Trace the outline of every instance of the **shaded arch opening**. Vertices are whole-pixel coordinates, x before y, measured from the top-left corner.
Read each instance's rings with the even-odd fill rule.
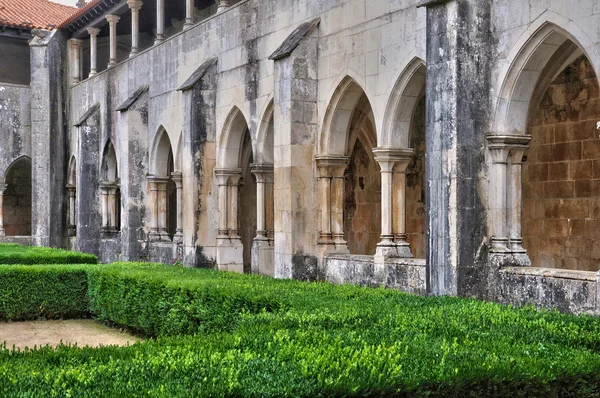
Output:
[[[31,236],[32,228],[32,169],[31,158],[24,156],[15,160],[8,168],[5,175],[5,180],[6,188],[3,198],[3,225],[6,236]]]

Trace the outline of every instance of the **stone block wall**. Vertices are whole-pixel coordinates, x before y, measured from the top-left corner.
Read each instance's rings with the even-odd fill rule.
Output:
[[[600,268],[600,139],[596,126],[600,118],[600,96],[598,80],[591,65],[586,57],[582,56],[569,65],[552,81],[542,97],[537,108],[533,110],[530,126],[531,142],[523,169],[523,223],[524,245],[534,266],[541,267],[596,271]]]

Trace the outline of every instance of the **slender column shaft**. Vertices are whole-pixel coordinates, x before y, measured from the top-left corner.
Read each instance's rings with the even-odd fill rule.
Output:
[[[102,229],[106,230],[109,226],[109,220],[108,213],[109,209],[108,198],[108,193],[107,189],[103,186],[101,194],[102,208]]]
[[[107,15],[106,18],[109,23],[109,38],[110,54],[110,58],[108,66],[109,68],[115,66],[117,63],[117,24],[120,19],[120,17],[116,15]]]
[[[75,84],[79,83],[81,80],[81,71],[80,52],[82,41],[77,39],[72,39],[68,41],[70,42],[73,60],[72,82]]]
[[[273,179],[269,179],[266,183],[266,199],[265,197],[266,205],[266,210],[265,208],[266,216],[266,224],[267,236],[270,240],[274,240],[274,184]]]
[[[265,200],[265,194],[266,184],[264,180],[257,179],[257,237],[262,238],[266,238],[266,228],[265,209],[266,205]]]
[[[4,211],[3,203],[3,199],[4,193],[7,187],[5,184],[0,184],[0,236],[5,236],[5,233],[3,219],[3,209]]]
[[[320,194],[321,198],[320,202],[321,212],[321,240],[331,240],[332,236],[331,225],[331,180],[332,180],[330,176],[323,176],[319,178]]]
[[[109,192],[109,227],[113,230],[118,230],[118,208],[119,204],[117,200],[118,194],[118,187],[112,187]]]
[[[345,247],[346,243],[344,239],[343,207],[344,205],[344,169],[341,173],[337,173],[332,177],[331,190],[331,225],[333,236],[336,246]]]
[[[500,149],[493,152],[494,160],[491,166],[490,175],[491,180],[490,189],[490,205],[492,213],[492,236],[491,240],[492,246],[492,251],[501,252],[506,251],[508,243],[508,237],[506,229],[507,193],[507,150]]]
[[[140,0],[128,0],[127,4],[131,10],[132,28],[132,33],[131,31],[132,38],[132,42],[131,46],[130,57],[133,56],[139,52],[139,11],[143,4]]]
[[[511,252],[525,252],[522,246],[523,239],[522,238],[522,191],[521,186],[522,166],[524,150],[517,149],[517,150],[512,151],[510,159],[510,170],[507,171],[510,173],[509,192],[509,197],[510,205],[508,206],[507,213],[509,217],[510,228],[509,235]]]
[[[165,238],[168,234],[167,221],[167,203],[168,205],[167,196],[167,183],[161,181],[158,185],[158,221],[158,225],[159,231],[161,238]]]
[[[76,192],[74,188],[70,188],[68,189],[69,199],[69,227],[73,229],[76,225],[76,221],[75,200],[76,199],[75,194]]]
[[[184,29],[188,29],[192,27],[194,24],[194,0],[186,0],[186,17],[184,27]]]
[[[228,219],[229,223],[229,235],[231,239],[240,239],[239,234],[238,217],[239,195],[239,183],[241,175],[237,174],[230,177],[229,194],[229,215]]]
[[[97,36],[100,32],[100,29],[96,28],[88,28],[88,32],[90,35],[90,72],[89,76],[92,77],[97,74]]]
[[[157,0],[157,23],[156,32],[155,45],[165,40],[164,32],[164,26],[165,4],[165,0]]]
[[[222,175],[218,175],[219,191],[219,224],[218,237],[223,239],[228,237],[227,217],[228,203],[228,176]]]
[[[149,182],[150,188],[150,197],[151,219],[151,234],[157,235],[159,230],[158,227],[158,187],[156,181],[153,180]]]
[[[387,242],[391,243],[393,239],[393,230],[392,226],[393,216],[392,210],[393,166],[394,166],[392,162],[386,162],[386,168],[380,161],[381,169],[381,238],[382,242]]]
[[[406,170],[409,163],[409,159],[402,159],[396,163],[393,176],[392,186],[394,191],[392,194],[393,201],[391,205],[391,210],[393,217],[393,232],[396,244],[402,244],[406,243],[407,236],[406,233]]]
[[[177,213],[176,226],[176,234],[179,238],[183,236],[183,193],[182,174],[178,172],[176,173],[172,173],[172,177],[174,182],[176,186]]]

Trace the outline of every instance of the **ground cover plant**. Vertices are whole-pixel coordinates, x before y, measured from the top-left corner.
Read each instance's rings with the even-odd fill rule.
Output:
[[[30,264],[96,264],[98,261],[96,256],[89,254],[69,251],[60,249],[41,247],[34,247],[22,246],[17,244],[7,243],[0,243],[0,264],[19,264],[23,265]]]
[[[81,308],[83,283],[88,314],[127,327],[154,339],[128,347],[84,348],[64,347],[18,352],[7,349],[0,352],[0,396],[35,396],[84,397],[111,396],[156,397],[189,396],[272,397],[356,396],[593,397],[600,393],[600,321],[592,317],[579,317],[528,308],[517,309],[490,303],[455,298],[417,297],[390,290],[314,284],[151,264],[115,264],[111,265],[44,266],[40,267],[0,266],[0,279],[22,272],[28,283],[1,284],[1,291],[19,284],[19,294],[34,296],[27,302],[11,301],[1,292],[0,311],[4,317],[53,316],[36,310],[36,300],[43,301],[45,288],[53,295],[58,283],[35,284],[33,274],[46,281],[70,280],[62,293],[67,315]]]

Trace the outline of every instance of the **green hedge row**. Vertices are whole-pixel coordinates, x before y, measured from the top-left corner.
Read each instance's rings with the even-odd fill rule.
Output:
[[[83,266],[52,265],[38,266],[11,265],[13,266],[0,266],[0,320],[18,321],[23,320],[70,318],[84,317],[89,311],[89,307],[87,295],[87,272]]]
[[[53,264],[97,264],[98,260],[96,256],[89,254],[75,252],[59,249],[40,247],[30,247],[7,243],[2,243],[0,246],[0,264],[13,264],[30,265]]]
[[[592,317],[578,317],[528,308],[516,309],[495,304],[454,298],[416,297],[389,290],[272,280],[267,278],[153,265],[116,264],[108,266],[85,266],[89,310],[101,318],[158,337],[129,347],[90,349],[64,347],[27,352],[0,351],[0,396],[43,396],[220,397],[418,396],[437,397],[595,397],[600,395],[600,321]],[[48,267],[36,267],[40,279],[48,279]],[[27,278],[32,267],[20,267]],[[75,266],[73,272],[80,272],[82,266]]]

